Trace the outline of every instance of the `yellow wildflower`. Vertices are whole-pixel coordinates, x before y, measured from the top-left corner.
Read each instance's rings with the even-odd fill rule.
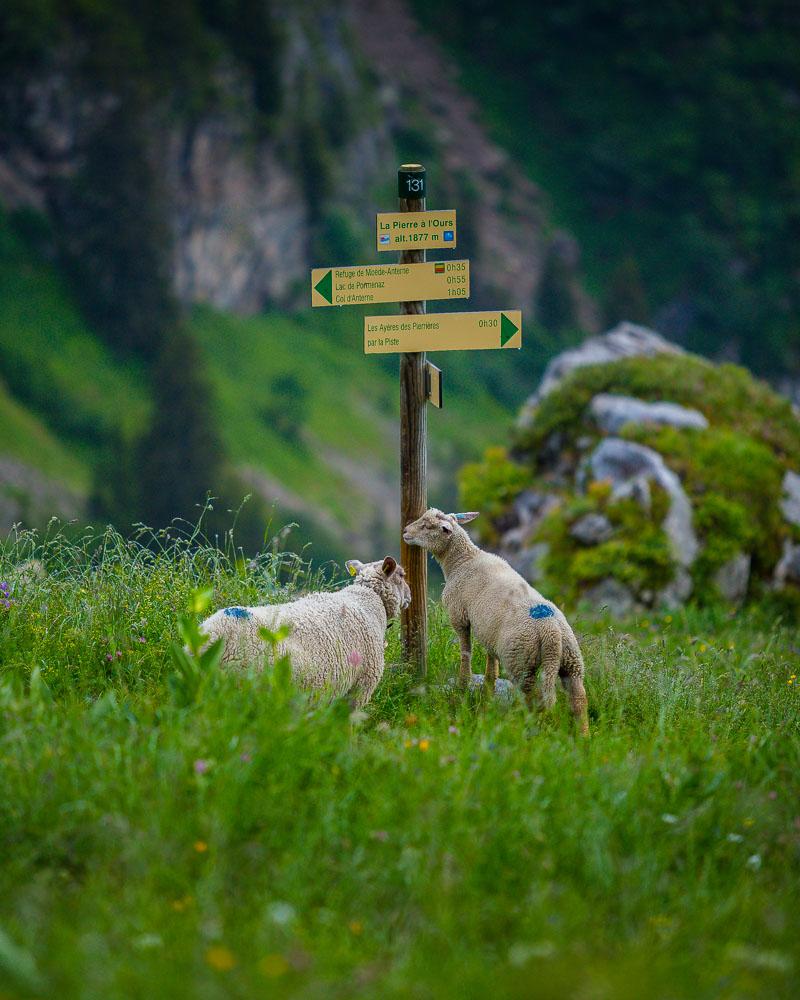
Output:
[[[265,976],[269,978],[277,978],[285,974],[289,969],[289,965],[286,959],[280,954],[269,954],[262,959],[258,964],[259,971]]]
[[[177,912],[183,912],[193,901],[193,896],[188,895],[181,898],[175,899],[171,902],[171,908]]]
[[[348,925],[349,929],[353,934],[357,936],[362,934],[363,930],[363,925],[359,920],[355,920],[355,919],[350,921]]]
[[[216,971],[223,972],[229,971],[234,968],[236,964],[236,960],[232,952],[226,946],[212,946],[206,951],[205,958],[207,964]]]
[[[195,841],[193,846],[194,850],[198,853],[205,853],[208,849],[208,845],[205,841],[201,840]]]
[[[748,817],[744,819],[743,824],[745,827],[751,827],[755,824],[755,819],[751,817]]]
[[[427,751],[430,746],[430,740],[424,738],[419,741],[419,749],[422,751]]]
[[[699,647],[699,652],[702,653],[706,652],[708,647],[705,643],[701,643]]]

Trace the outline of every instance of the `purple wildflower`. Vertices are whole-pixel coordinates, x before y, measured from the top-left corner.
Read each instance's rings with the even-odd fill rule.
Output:
[[[247,763],[251,762],[253,756],[248,752],[246,751],[240,754],[240,759],[242,762]]]
[[[105,656],[105,658],[107,662],[111,662],[113,659],[113,654],[109,652]]]
[[[459,731],[458,727],[454,725],[450,725],[448,729],[448,732],[453,735],[458,735]]]
[[[139,636],[137,640],[140,643],[146,643],[146,638],[143,636]]]
[[[0,584],[0,590],[6,594],[8,594],[10,590],[10,587],[7,581],[2,581]]]
[[[204,759],[196,759],[194,762],[194,769],[195,773],[200,774],[204,774],[209,770],[210,764],[208,760]]]

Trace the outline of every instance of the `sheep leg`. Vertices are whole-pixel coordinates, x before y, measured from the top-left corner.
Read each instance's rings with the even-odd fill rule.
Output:
[[[581,736],[589,736],[588,701],[583,683],[584,665],[579,645],[571,632],[564,637],[564,649],[561,668],[561,680],[569,698],[572,713],[578,723]]]
[[[460,645],[460,658],[459,685],[464,688],[468,688],[472,675],[471,629],[469,623],[456,628]]]
[[[484,683],[484,687],[487,693],[494,695],[495,691],[495,687],[499,674],[499,658],[493,655],[487,653],[487,659]]]
[[[562,683],[569,697],[571,711],[579,726],[579,731],[582,736],[588,737],[589,733],[588,708],[588,701],[584,686],[582,677],[578,675],[562,677]]]

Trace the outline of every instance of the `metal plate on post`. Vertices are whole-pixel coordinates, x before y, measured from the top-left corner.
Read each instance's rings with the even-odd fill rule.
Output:
[[[437,408],[441,409],[443,404],[442,399],[442,371],[436,366],[428,361],[426,364],[426,390],[428,402]]]

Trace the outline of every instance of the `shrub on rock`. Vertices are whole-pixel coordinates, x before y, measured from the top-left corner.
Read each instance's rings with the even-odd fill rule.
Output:
[[[491,515],[481,537],[513,562],[538,546],[539,581],[562,602],[606,602],[612,611],[720,600],[737,603],[750,594],[780,591],[794,603],[800,602],[800,581],[795,582],[793,566],[800,563],[799,485],[800,465],[800,422],[790,403],[742,368],[729,364],[717,365],[674,348],[657,335],[636,327],[637,338],[624,337],[625,356],[618,357],[619,330],[587,342],[586,357],[579,349],[568,352],[569,363],[553,360],[543,385],[526,404],[514,435],[510,455],[494,449],[484,462],[465,467],[460,480],[464,509],[482,509]],[[537,497],[536,516],[519,518],[520,496]],[[586,364],[594,357],[610,359]]]

